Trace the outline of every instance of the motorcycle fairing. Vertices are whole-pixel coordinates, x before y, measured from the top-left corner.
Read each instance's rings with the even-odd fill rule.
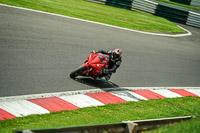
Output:
[[[108,63],[109,59],[108,55],[106,55],[99,53],[91,53],[88,58],[84,63],[84,64],[88,69],[83,72],[83,75],[87,75],[88,74],[93,77],[95,77],[101,73],[102,68],[107,68],[109,64]]]

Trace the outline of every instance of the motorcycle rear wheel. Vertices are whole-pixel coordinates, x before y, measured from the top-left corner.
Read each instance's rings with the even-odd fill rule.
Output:
[[[73,78],[74,78],[81,75],[83,71],[87,69],[88,68],[84,65],[78,68],[72,72],[70,73],[70,77]]]

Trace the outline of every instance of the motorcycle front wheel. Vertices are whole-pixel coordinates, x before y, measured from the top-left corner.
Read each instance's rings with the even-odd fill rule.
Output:
[[[73,78],[74,78],[81,75],[83,71],[87,69],[88,68],[84,65],[78,68],[72,72],[70,73],[70,77]]]

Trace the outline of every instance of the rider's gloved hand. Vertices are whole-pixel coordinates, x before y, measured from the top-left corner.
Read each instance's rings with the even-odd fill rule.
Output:
[[[103,69],[102,73],[103,71],[103,74],[108,74],[109,72],[109,70],[107,69]]]

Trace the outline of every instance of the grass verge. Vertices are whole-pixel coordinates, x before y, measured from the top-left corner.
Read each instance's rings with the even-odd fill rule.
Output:
[[[95,21],[108,24],[126,28],[138,30],[143,31],[155,32],[176,33],[182,33],[185,31],[184,30],[180,28],[175,24],[163,18],[155,16],[150,14],[132,11],[113,7],[94,3],[85,1],[83,0],[16,0],[0,0],[0,4],[1,3],[17,6],[34,9],[49,12],[55,13],[78,18]]]
[[[124,121],[133,120],[151,119],[158,118],[172,117],[183,116],[187,116],[189,115],[196,116],[200,114],[200,97],[185,97],[187,98],[164,99],[153,100],[136,102],[130,102],[116,105],[112,104],[104,106],[92,107],[69,111],[55,112],[49,114],[41,115],[33,115],[25,117],[12,119],[8,120],[0,121],[0,132],[5,133],[11,133],[13,130],[32,129],[50,128],[63,127],[77,125],[75,126],[84,125],[100,124],[107,123],[116,123]]]
[[[187,133],[199,133],[200,129],[200,117],[196,118],[191,120],[183,121],[179,123],[172,124],[166,125],[160,128],[155,130],[147,131],[144,133],[184,133],[182,132]]]

